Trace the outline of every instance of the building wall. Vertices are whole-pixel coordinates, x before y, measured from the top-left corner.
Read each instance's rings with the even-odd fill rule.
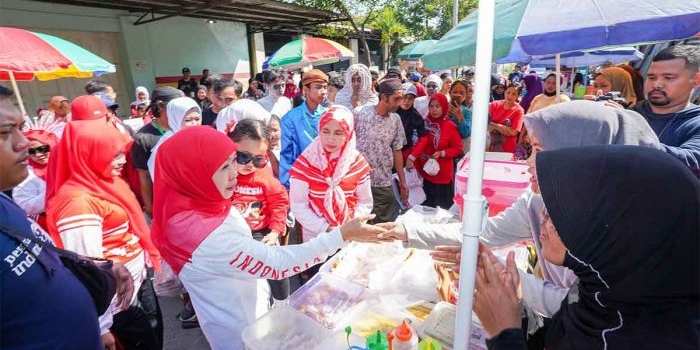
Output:
[[[132,14],[125,11],[73,6],[23,0],[0,0],[0,26],[13,26],[58,36],[76,43],[96,53],[116,65],[117,73],[104,76],[100,78],[114,84],[119,94],[117,102],[126,107],[134,97],[133,93],[135,86],[144,85],[151,91],[156,85],[156,79],[163,82],[179,79],[182,67],[188,66],[194,75],[200,75],[203,68],[209,68],[212,73],[234,74],[242,83],[249,77],[248,47],[245,24],[219,21],[210,25],[201,19],[177,17],[137,26],[133,25],[140,14]],[[46,104],[51,95],[61,94],[71,98],[83,93],[82,87],[88,80],[67,78],[60,81],[20,83],[19,88],[25,97],[27,110],[32,113],[40,106]],[[128,108],[122,108],[123,114]]]

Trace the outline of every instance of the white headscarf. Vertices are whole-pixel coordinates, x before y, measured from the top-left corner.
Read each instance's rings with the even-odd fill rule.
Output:
[[[192,98],[188,97],[180,97],[169,101],[166,107],[168,123],[170,130],[174,133],[181,129],[181,125],[188,111],[195,109],[201,114],[201,109],[197,103]]]
[[[263,121],[266,125],[268,124],[271,116],[270,112],[264,109],[258,102],[247,99],[239,99],[229,106],[221,110],[218,114],[216,121],[216,129],[225,133],[229,130],[232,130],[234,125],[241,120],[249,118],[255,119]]]
[[[136,107],[140,104],[145,104],[146,106],[150,105],[150,98],[148,90],[143,86],[137,86],[135,90],[135,100],[131,104],[132,107]],[[144,92],[145,96],[145,100],[139,100],[139,94]]]
[[[177,132],[181,130],[181,125],[188,111],[195,109],[201,114],[201,109],[197,103],[191,97],[180,97],[172,100],[166,105],[168,124],[170,129],[163,134],[156,145],[152,148],[150,157],[147,162],[148,169],[152,180],[154,180],[155,162],[156,157],[159,147],[169,138]]]
[[[440,92],[442,88],[443,82],[438,75],[434,74],[432,74],[428,76],[425,81],[425,86],[427,87],[428,84],[432,82],[433,83],[437,84],[437,88],[435,92]]]
[[[349,67],[345,75],[345,85],[336,95],[334,104],[344,106],[352,111],[355,107],[352,103],[353,90],[352,85],[352,77],[356,74],[360,77],[361,81],[360,91],[358,92],[360,104],[362,106],[369,103],[379,103],[378,96],[372,92],[372,77],[369,68],[363,64],[354,64]]]

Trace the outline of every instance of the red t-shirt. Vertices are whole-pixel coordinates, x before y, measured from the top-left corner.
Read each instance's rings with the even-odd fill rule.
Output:
[[[237,178],[237,183],[232,200],[232,204],[241,214],[246,220],[252,231],[257,231],[267,228],[284,235],[286,228],[286,221],[289,205],[289,201],[286,189],[281,184],[274,176],[269,167],[265,167],[247,175],[239,175]]]
[[[524,118],[524,109],[516,102],[513,107],[506,109],[505,106],[505,100],[498,100],[490,103],[489,108],[489,114],[491,117],[491,122],[503,125],[506,125],[508,119],[510,122],[510,128],[519,132],[521,131]],[[504,152],[514,152],[517,142],[518,135],[512,136],[504,136],[505,141],[502,147]]]

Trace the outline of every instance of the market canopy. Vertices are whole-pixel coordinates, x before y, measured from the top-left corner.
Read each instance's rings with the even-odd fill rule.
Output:
[[[419,59],[438,41],[430,39],[431,40],[424,40],[415,42],[408,45],[397,54],[398,59],[415,60]]]
[[[700,31],[700,0],[677,0],[669,1],[647,0],[619,0],[613,1],[591,0],[496,0],[493,45],[493,61],[505,57],[512,51],[520,49],[528,55],[547,55],[572,51],[691,38]],[[477,9],[465,18],[442,38],[422,57],[425,67],[436,70],[475,64],[478,13]]]

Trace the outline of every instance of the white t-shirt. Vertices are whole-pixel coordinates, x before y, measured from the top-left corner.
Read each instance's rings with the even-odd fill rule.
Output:
[[[277,97],[271,96],[273,95],[269,95],[257,101],[262,107],[273,115],[275,115],[280,118],[285,115],[288,111],[292,109],[292,102],[288,98],[283,96]]]

